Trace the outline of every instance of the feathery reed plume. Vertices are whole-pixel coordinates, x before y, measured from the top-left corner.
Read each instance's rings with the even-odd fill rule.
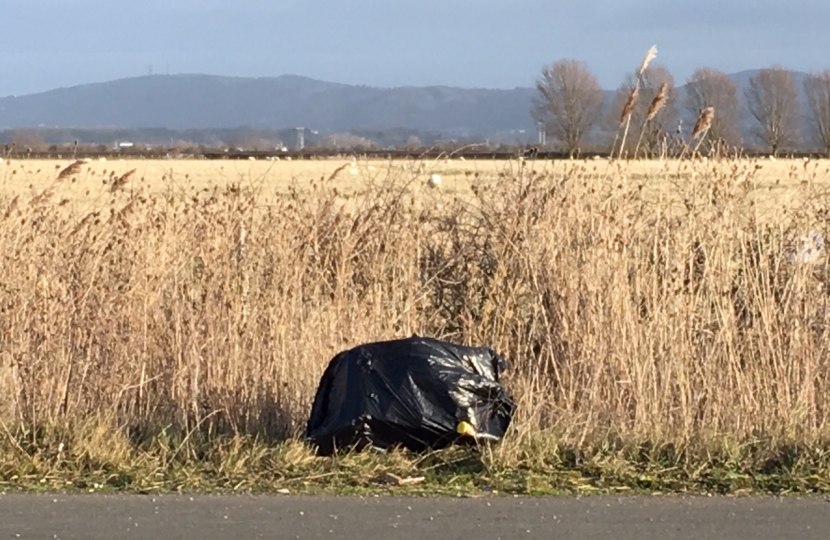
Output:
[[[80,160],[77,160],[59,172],[57,179],[60,180],[67,178],[76,174],[80,172],[81,168],[84,164],[84,161]]]
[[[78,222],[78,223],[69,234],[69,236],[75,236],[78,232],[95,219],[99,217],[100,212],[91,212]]]
[[[638,157],[639,150],[648,122],[654,119],[661,109],[665,107],[668,97],[668,83],[664,82],[659,86],[656,94],[649,106],[637,143],[635,147],[634,157]]]
[[[17,209],[19,201],[19,195],[16,195],[9,204],[3,216],[3,221],[9,218],[13,212]]]
[[[54,195],[54,189],[50,187],[31,199],[29,203],[30,206],[34,207],[46,202]]]
[[[715,113],[715,108],[710,106],[701,110],[698,118],[692,130],[689,143],[686,144],[680,157],[681,162],[684,157],[687,150],[689,149],[690,143],[696,139],[699,139],[697,144],[694,149],[692,155],[692,159],[694,159],[695,155],[703,141],[707,132],[711,127]]]
[[[621,159],[630,124],[631,115],[635,106],[643,76],[650,63],[657,55],[657,48],[655,44],[648,50],[639,67],[636,72],[636,79],[635,84],[628,99],[625,104],[621,116],[620,129],[625,122],[624,133],[618,155]],[[613,152],[619,133],[619,128],[618,128],[611,151],[613,157]]]
[[[622,157],[624,147],[630,125],[631,116],[635,107],[639,92],[639,78],[623,107],[620,119],[620,128],[625,124],[622,140],[620,147],[618,156]],[[619,133],[619,128],[618,128],[614,143],[616,146],[616,140]],[[613,145],[612,147],[612,155],[613,153]]]
[[[330,182],[335,179],[337,175],[350,165],[349,163],[346,163],[335,169],[332,173],[327,179],[328,180],[325,181]]]
[[[656,45],[650,48],[647,52],[637,72],[638,79],[642,77],[648,66],[652,60],[656,57],[657,53],[657,49]]]
[[[136,171],[136,169],[132,169],[119,177],[112,183],[110,190],[112,192],[116,192],[126,184],[130,178]]]
[[[646,116],[646,120],[650,121],[656,116],[659,111],[665,107],[668,96],[668,83],[662,82],[659,87],[656,95],[651,103]]]
[[[708,107],[702,110],[693,128],[691,136],[692,140],[696,139],[706,133],[711,127],[714,117],[715,111],[714,107]]]
[[[623,107],[620,119],[620,128],[628,120],[633,112],[639,93],[639,86],[635,85]]]

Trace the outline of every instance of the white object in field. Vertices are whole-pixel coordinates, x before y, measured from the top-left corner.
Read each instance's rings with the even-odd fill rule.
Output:
[[[99,162],[106,162],[107,160],[107,158],[105,157],[100,157],[99,160]]]
[[[438,174],[432,174],[427,182],[430,187],[439,187],[441,184],[441,180],[442,182],[441,176]]]
[[[770,161],[774,162],[778,161],[776,159],[773,155],[769,155],[768,158]]]
[[[787,254],[787,259],[790,263],[805,264],[812,264],[818,262],[824,253],[824,238],[821,232],[815,231],[811,231],[800,236],[796,241],[791,252]]]
[[[357,175],[359,171],[358,170],[358,169],[353,167],[349,169],[349,173],[353,175]]]
[[[83,158],[81,161],[85,163],[90,163],[91,161],[91,159],[89,158]]]
[[[256,158],[253,156],[249,156],[248,160],[251,161],[256,161]]]

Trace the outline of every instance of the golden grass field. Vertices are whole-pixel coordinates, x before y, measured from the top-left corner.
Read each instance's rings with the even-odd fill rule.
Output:
[[[94,453],[83,440],[91,430],[107,429],[141,445],[160,436],[177,438],[185,456],[198,456],[198,445],[233,435],[280,441],[300,436],[324,365],[339,351],[363,342],[419,334],[494,347],[511,362],[507,383],[519,406],[514,426],[495,459],[506,466],[539,467],[559,450],[609,449],[668,448],[687,464],[724,454],[760,467],[785,447],[818,452],[830,441],[830,362],[828,342],[830,275],[826,249],[808,245],[809,234],[829,234],[830,162],[773,160],[634,162],[581,161],[541,162],[400,162],[333,160],[293,162],[137,160],[87,163],[75,175],[57,181],[57,174],[71,162],[13,161],[0,164],[0,428],[14,441],[35,441],[41,432]],[[10,460],[29,446],[0,445]],[[442,175],[440,188],[425,184],[431,174]],[[133,168],[137,172],[121,183],[114,181]]]
[[[806,181],[818,186],[830,181],[830,160],[819,160],[753,159],[714,163],[669,160],[620,162],[610,165],[607,160],[517,161],[489,161],[449,159],[431,160],[398,160],[332,159],[294,161],[204,160],[152,160],[138,159],[94,161],[85,164],[82,173],[65,182],[56,181],[59,171],[71,164],[74,160],[7,160],[0,164],[0,191],[8,196],[32,197],[48,189],[58,189],[60,196],[77,209],[92,208],[107,202],[112,179],[134,169],[135,173],[125,191],[161,194],[168,193],[191,196],[235,183],[255,189],[262,202],[267,204],[290,193],[292,188],[309,189],[342,168],[327,184],[347,199],[365,191],[367,183],[380,183],[391,178],[411,183],[411,191],[424,190],[427,178],[433,173],[442,177],[441,192],[451,195],[470,196],[472,185],[497,181],[515,181],[538,174],[551,175],[570,174],[586,180],[612,176],[618,180],[645,185],[648,192],[671,196],[675,182],[692,179],[692,175],[727,174],[736,182],[750,181],[759,204],[775,201],[774,207],[804,193],[801,188]],[[681,172],[682,178],[672,178]]]

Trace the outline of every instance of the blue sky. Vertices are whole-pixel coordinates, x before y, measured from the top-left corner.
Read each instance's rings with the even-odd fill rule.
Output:
[[[377,86],[426,85],[507,88],[532,85],[542,66],[561,57],[585,60],[605,88],[615,88],[653,43],[659,47],[658,59],[681,83],[696,67],[709,66],[732,72],[778,64],[804,71],[830,68],[830,33],[825,30],[830,17],[830,3],[826,0],[754,1],[706,0],[635,0],[558,2],[533,0],[3,0],[0,40],[0,96],[30,93],[60,87],[147,74],[151,66],[155,73],[205,73],[241,76],[302,75],[330,81]]]

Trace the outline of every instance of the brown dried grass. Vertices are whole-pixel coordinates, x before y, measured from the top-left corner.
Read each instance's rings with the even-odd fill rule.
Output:
[[[184,195],[119,191],[93,211],[55,210],[69,184],[7,208],[0,231],[0,417],[7,426],[71,425],[92,418],[107,418],[137,441],[162,431],[210,438],[229,433],[253,434],[270,440],[295,436],[302,430],[320,374],[335,353],[362,342],[418,334],[492,346],[512,362],[507,382],[519,403],[511,449],[549,433],[572,446],[643,441],[686,448],[718,444],[723,438],[756,444],[827,439],[830,389],[826,310],[830,278],[826,254],[813,266],[788,263],[787,243],[810,229],[827,233],[827,174],[798,167],[793,185],[799,196],[777,201],[765,222],[759,218],[762,163],[737,161],[720,164],[683,162],[677,175],[661,170],[639,180],[616,164],[611,179],[582,161],[531,173],[524,164],[510,175],[479,178],[470,197],[425,188],[394,170],[368,183],[348,200],[325,179],[263,205],[254,185],[232,182],[217,190]],[[658,180],[672,189],[650,192],[642,184]]]

